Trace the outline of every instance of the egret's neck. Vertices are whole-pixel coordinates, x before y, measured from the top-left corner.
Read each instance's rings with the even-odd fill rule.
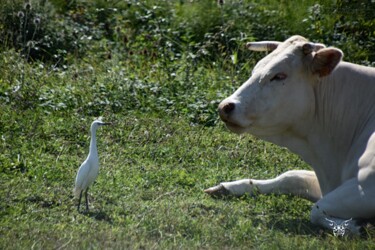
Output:
[[[96,129],[92,129],[94,130],[91,130],[90,148],[89,153],[91,155],[97,155],[97,151],[96,138]]]

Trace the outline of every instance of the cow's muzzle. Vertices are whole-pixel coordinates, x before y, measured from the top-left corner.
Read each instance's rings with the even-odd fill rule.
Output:
[[[229,118],[231,115],[231,114],[235,109],[235,103],[228,101],[224,101],[220,103],[218,109],[220,118],[225,122],[229,122]]]
[[[233,132],[240,134],[243,133],[247,132],[249,127],[252,125],[252,121],[241,118],[240,112],[240,103],[235,100],[231,99],[228,98],[220,103],[218,107],[219,117],[220,115],[221,120],[225,123],[227,128]]]

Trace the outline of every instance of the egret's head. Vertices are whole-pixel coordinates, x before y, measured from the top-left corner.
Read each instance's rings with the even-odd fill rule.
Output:
[[[95,120],[91,125],[91,131],[95,131],[99,126],[110,125],[111,125],[111,123],[100,121],[102,120]]]

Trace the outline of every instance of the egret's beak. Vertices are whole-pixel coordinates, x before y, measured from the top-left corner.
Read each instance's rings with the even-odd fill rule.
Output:
[[[99,125],[112,125],[112,123],[110,122],[104,122]]]

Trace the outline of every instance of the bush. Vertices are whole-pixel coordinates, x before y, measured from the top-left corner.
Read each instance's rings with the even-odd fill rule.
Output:
[[[14,48],[28,59],[50,61],[54,63],[73,60],[90,56],[108,59],[115,53],[122,53],[129,58],[151,59],[174,60],[181,58],[183,53],[191,53],[196,59],[215,60],[222,58],[229,60],[234,58],[242,60],[243,44],[249,40],[283,40],[294,34],[300,34],[315,40],[338,46],[344,50],[348,50],[351,59],[362,61],[374,61],[374,40],[373,32],[375,24],[374,17],[375,9],[374,4],[368,3],[358,4],[343,0],[332,3],[317,3],[310,1],[299,3],[282,2],[276,5],[273,1],[226,1],[222,6],[214,1],[182,1],[128,0],[119,2],[114,5],[100,0],[85,2],[78,1],[70,2],[55,0],[51,1],[32,1],[26,4],[21,0],[14,1],[6,0],[0,8],[0,41],[5,48]]]

